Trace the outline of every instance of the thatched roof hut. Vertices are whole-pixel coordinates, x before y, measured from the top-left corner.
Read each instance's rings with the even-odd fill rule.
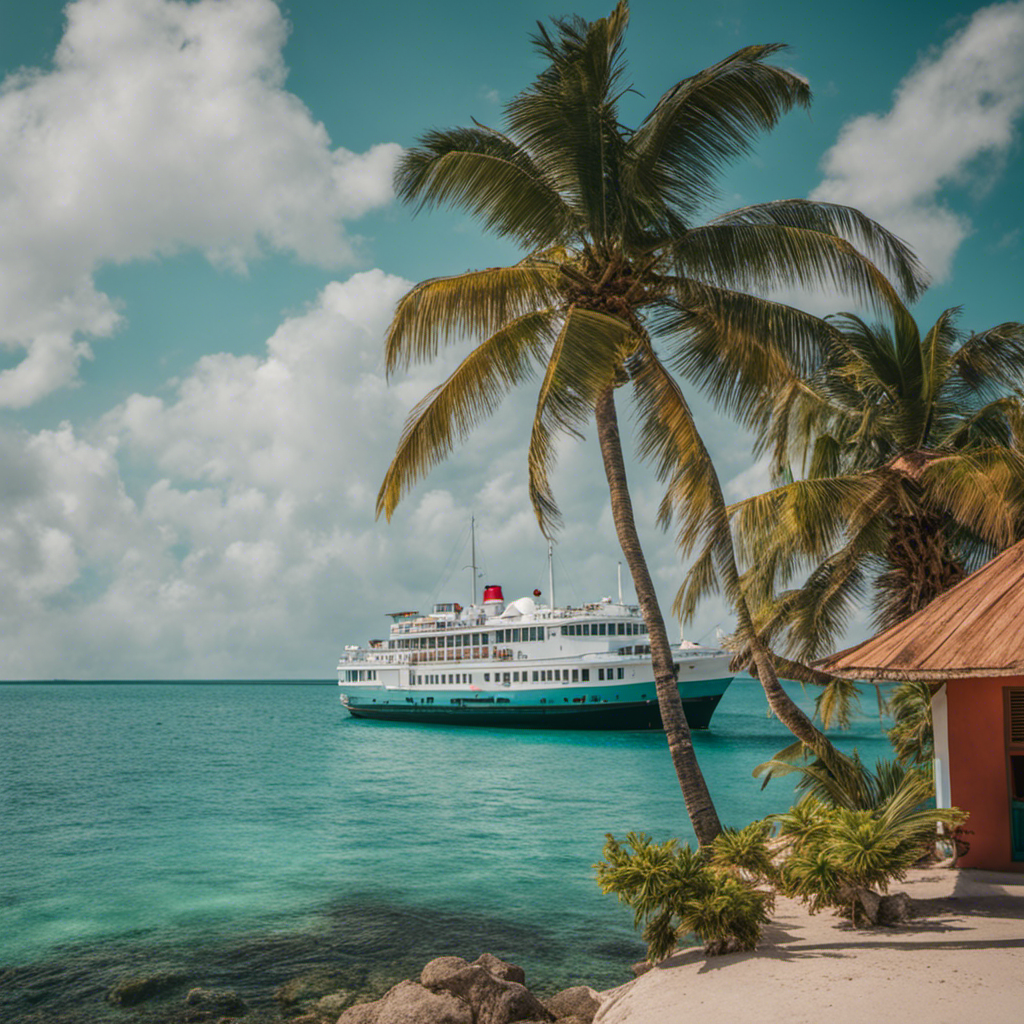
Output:
[[[920,680],[935,682],[956,678],[1024,676],[1024,541],[1008,549],[903,622],[863,642],[815,663],[826,672],[866,680]]]

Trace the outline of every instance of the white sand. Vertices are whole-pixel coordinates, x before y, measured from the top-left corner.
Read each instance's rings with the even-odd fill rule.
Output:
[[[607,993],[594,1024],[747,1024],[1024,1024],[1024,875],[940,868],[915,870],[891,891],[904,891],[919,902],[915,918],[896,928],[854,929],[828,911],[811,917],[796,901],[778,899],[773,920],[756,951],[705,958],[700,948],[682,950],[639,978]]]

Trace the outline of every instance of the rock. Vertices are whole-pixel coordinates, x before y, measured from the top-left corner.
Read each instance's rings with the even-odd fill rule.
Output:
[[[443,980],[470,966],[469,962],[461,957],[451,956],[442,956],[428,962],[424,967],[421,973],[420,980],[421,984],[430,989],[443,988]]]
[[[284,983],[275,990],[273,997],[284,1009],[317,1000],[324,996],[349,987],[349,978],[345,975],[334,972],[320,970],[297,976]]]
[[[904,923],[910,918],[914,916],[914,907],[912,899],[908,894],[901,892],[881,897],[879,904],[877,916],[877,923],[892,926]]]
[[[474,961],[474,965],[482,966],[494,976],[506,981],[510,981],[525,985],[525,971],[520,967],[511,963],[504,961],[490,953],[483,953]]]
[[[340,1015],[346,1009],[353,1003],[357,996],[355,992],[345,989],[321,997],[314,1005],[313,1010],[317,1017],[329,1020],[333,1023]],[[290,1023],[295,1024],[294,1020]]]
[[[600,995],[593,989],[587,986],[574,986],[559,992],[545,1002],[547,1009],[558,1019],[569,1017],[578,1017],[583,1024],[590,1024],[601,1005]]]
[[[474,1024],[474,1015],[467,1003],[449,992],[434,992],[412,981],[403,981],[391,989],[379,1000],[372,1003],[358,1004],[345,1010],[338,1019],[337,1024]]]
[[[430,973],[432,991],[449,992],[472,1007],[475,1024],[509,1024],[514,1021],[539,1020],[553,1020],[552,1016],[543,1005],[523,984],[497,977],[480,964],[469,964],[463,968],[446,972],[438,966],[433,968]]]
[[[640,961],[632,965],[631,970],[635,977],[638,977],[646,973],[652,969],[654,965],[648,961]]]
[[[377,1016],[380,1000],[355,1004],[344,1011],[335,1024],[376,1024]]]
[[[845,904],[852,905],[852,922],[855,927],[859,925],[876,925],[878,918],[878,913],[881,897],[876,893],[866,888],[859,888],[840,894]]]
[[[182,975],[163,973],[123,979],[113,986],[107,994],[107,1001],[119,1006],[133,1006],[166,992],[183,984],[185,979]]]
[[[248,1010],[246,1003],[232,990],[214,990],[195,987],[190,990],[185,998],[185,1005],[189,1008],[186,1012],[186,1021],[200,1021],[232,1015],[244,1015]]]

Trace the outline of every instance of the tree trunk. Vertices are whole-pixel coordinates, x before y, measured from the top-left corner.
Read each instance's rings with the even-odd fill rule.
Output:
[[[660,713],[670,753],[691,822],[699,845],[710,843],[723,830],[694,751],[691,734],[679,694],[677,676],[664,622],[637,533],[628,489],[614,402],[614,390],[610,387],[600,397],[595,410],[599,443],[609,487],[612,514],[621,548],[631,573],[639,604],[647,626]]]
[[[890,568],[876,580],[881,601],[876,620],[881,629],[887,629],[915,613],[964,578],[967,572],[948,544],[946,518],[925,512],[912,514],[894,513],[886,556]]]

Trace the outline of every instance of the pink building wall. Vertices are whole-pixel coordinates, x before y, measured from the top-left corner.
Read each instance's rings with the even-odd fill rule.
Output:
[[[946,685],[948,720],[948,752],[951,802],[971,815],[964,827],[973,834],[966,837],[970,844],[970,851],[958,861],[964,867],[1024,872],[1024,862],[1011,860],[1010,801],[1004,689],[1024,687],[1024,677],[1002,677],[987,679],[950,680]]]

